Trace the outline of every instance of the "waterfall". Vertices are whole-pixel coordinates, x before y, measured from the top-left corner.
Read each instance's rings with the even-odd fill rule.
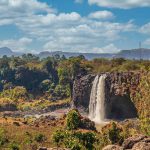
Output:
[[[90,97],[89,110],[89,118],[93,121],[97,123],[101,123],[104,122],[105,116],[105,110],[104,106],[105,96],[105,81],[106,75],[104,74],[100,76],[97,75],[94,80],[93,83],[93,84]]]

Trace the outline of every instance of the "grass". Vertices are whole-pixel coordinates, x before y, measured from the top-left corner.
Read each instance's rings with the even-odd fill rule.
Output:
[[[70,102],[70,98],[66,98],[68,99],[58,100],[54,102],[47,100],[36,100],[28,102],[24,102],[19,104],[18,107],[19,110],[25,110],[36,109],[40,110],[38,109],[43,109],[54,105],[58,105],[69,104]]]
[[[19,146],[21,150],[35,150],[33,149],[37,150],[38,147],[55,147],[55,146],[52,141],[51,136],[53,132],[59,128],[60,124],[58,123],[54,125],[48,125],[36,127],[31,125],[27,125],[21,124],[23,120],[22,118],[16,118],[18,119],[10,118],[0,118],[0,129],[4,129],[5,133],[6,138],[7,136],[8,141],[9,142],[2,146],[0,146],[0,150],[9,150],[9,145],[13,142],[17,143]],[[38,142],[34,139],[40,134],[44,135],[45,139],[45,140],[41,142]],[[18,122],[20,124],[19,126],[15,124],[14,123],[14,122]]]

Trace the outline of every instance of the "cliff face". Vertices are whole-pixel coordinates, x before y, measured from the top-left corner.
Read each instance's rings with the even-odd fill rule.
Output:
[[[130,94],[131,92],[135,92],[136,90],[136,88],[139,83],[140,76],[138,73],[128,72],[124,72],[122,73],[106,73],[107,75],[107,77],[105,81],[105,110],[106,118],[112,119],[117,119],[132,118],[137,116],[137,112],[132,101],[131,102]],[[91,90],[93,81],[96,75],[86,75],[75,80],[73,87],[73,102],[75,107],[78,108],[82,108],[86,111],[88,112],[89,103],[90,99]]]
[[[88,75],[87,75],[79,78],[74,81],[73,88],[73,103],[76,108],[82,108],[80,109],[84,108],[82,109],[87,110],[89,105],[90,96],[92,85],[92,83],[95,77],[95,75],[90,75],[92,74]]]

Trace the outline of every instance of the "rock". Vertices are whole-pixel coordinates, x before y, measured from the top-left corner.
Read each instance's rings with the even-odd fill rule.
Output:
[[[130,72],[116,73],[118,72],[114,73],[106,73],[107,77],[105,81],[105,115],[107,119],[117,119],[136,118],[137,116],[137,111],[130,97],[130,92],[136,90],[135,86],[136,88],[139,82],[139,73],[134,73]],[[81,113],[82,112],[81,110],[88,112],[92,84],[96,75],[92,74],[89,74],[76,79],[74,82],[73,87],[73,96],[72,98],[73,102],[73,106],[78,109]]]
[[[79,107],[86,109],[88,108],[89,104],[90,96],[92,85],[92,83],[95,77],[95,75],[93,75],[89,74],[89,75],[84,76],[80,78],[78,78],[74,81],[73,88],[73,95],[72,100],[73,98],[73,104],[75,107],[76,108],[81,108]]]
[[[105,147],[101,150],[123,150],[123,148],[117,145],[109,145]]]
[[[95,124],[94,122],[87,118],[82,118],[80,122],[79,127],[83,129],[92,130],[96,131]]]
[[[13,122],[13,125],[18,126],[20,126],[20,123],[18,122]]]
[[[62,148],[50,148],[42,147],[37,150],[68,150],[70,149]]]
[[[42,147],[37,150],[48,150],[46,147]]]
[[[133,146],[132,150],[150,150],[150,141],[149,143],[143,142],[139,142],[137,143]]]
[[[146,138],[148,138],[144,135],[136,135],[138,136],[131,137],[125,140],[122,145],[124,149],[132,149],[133,146],[137,143],[145,139]]]
[[[6,104],[2,106],[0,106],[0,112],[7,111],[17,111],[17,108],[15,104]]]
[[[127,139],[123,142],[122,146],[114,145],[109,145],[103,148],[103,150],[150,150],[150,138],[144,135],[136,135],[138,136],[131,137]]]

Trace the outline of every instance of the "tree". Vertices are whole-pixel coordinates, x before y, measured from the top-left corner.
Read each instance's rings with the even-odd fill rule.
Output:
[[[66,119],[66,123],[67,129],[72,130],[77,129],[80,123],[80,115],[78,111],[74,109],[70,111],[69,112],[67,115]]]

